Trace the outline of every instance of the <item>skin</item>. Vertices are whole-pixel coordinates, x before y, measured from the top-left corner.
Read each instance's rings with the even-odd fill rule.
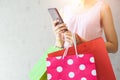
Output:
[[[106,40],[105,45],[106,43],[106,48],[109,53],[116,53],[118,50],[118,41],[116,32],[114,26],[112,15],[111,10],[108,4],[106,3],[105,2],[101,8],[100,15],[101,13],[100,18],[101,24],[103,27]],[[59,21],[57,20],[53,22],[53,30],[55,34],[56,40],[56,44],[54,44],[58,47],[64,47],[64,43],[65,41],[69,42],[70,45],[73,45],[72,35],[70,31],[64,31],[64,29],[67,29],[66,24],[64,23],[56,25]],[[84,9],[86,10],[93,6],[96,2],[98,0],[81,0],[81,5],[82,3],[81,9],[84,10]],[[76,34],[75,33],[77,45],[78,44],[85,42],[86,42],[86,40],[81,38],[81,37]]]

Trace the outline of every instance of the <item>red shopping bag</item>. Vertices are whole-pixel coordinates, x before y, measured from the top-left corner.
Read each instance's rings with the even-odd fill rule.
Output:
[[[93,53],[95,58],[97,74],[97,79],[100,80],[116,80],[112,67],[108,54],[108,52],[107,52],[105,44],[103,39],[101,38],[97,38],[97,39],[86,42],[81,44],[77,45],[77,49],[79,54]],[[52,57],[59,56],[63,55],[64,51],[65,50],[62,50],[48,54],[48,57]],[[76,53],[75,52],[74,47],[70,47],[68,51],[68,55],[72,55]]]

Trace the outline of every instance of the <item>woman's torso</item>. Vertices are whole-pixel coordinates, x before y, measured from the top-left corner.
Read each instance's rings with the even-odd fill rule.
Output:
[[[102,36],[102,26],[100,24],[100,10],[102,3],[102,1],[97,1],[93,6],[83,12],[81,12],[83,11],[79,9],[81,8],[76,7],[68,6],[64,8],[64,15],[63,19],[67,26],[69,30],[76,33],[81,37],[84,39],[89,40],[91,40]],[[73,9],[75,8],[76,8],[74,12]]]

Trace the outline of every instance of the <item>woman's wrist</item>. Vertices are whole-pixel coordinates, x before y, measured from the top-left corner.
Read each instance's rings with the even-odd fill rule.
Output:
[[[64,42],[60,39],[56,39],[55,47],[60,48],[64,48]]]
[[[63,48],[64,46],[64,42],[62,34],[56,34],[56,39],[55,46],[58,48]]]

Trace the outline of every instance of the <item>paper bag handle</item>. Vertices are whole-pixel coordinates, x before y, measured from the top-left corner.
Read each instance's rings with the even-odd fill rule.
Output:
[[[76,40],[75,33],[72,33],[73,44],[75,49],[75,53],[78,58],[78,56],[77,46],[76,43],[77,45]],[[68,45],[65,49],[63,56],[63,60],[66,55],[67,55],[69,47]]]

